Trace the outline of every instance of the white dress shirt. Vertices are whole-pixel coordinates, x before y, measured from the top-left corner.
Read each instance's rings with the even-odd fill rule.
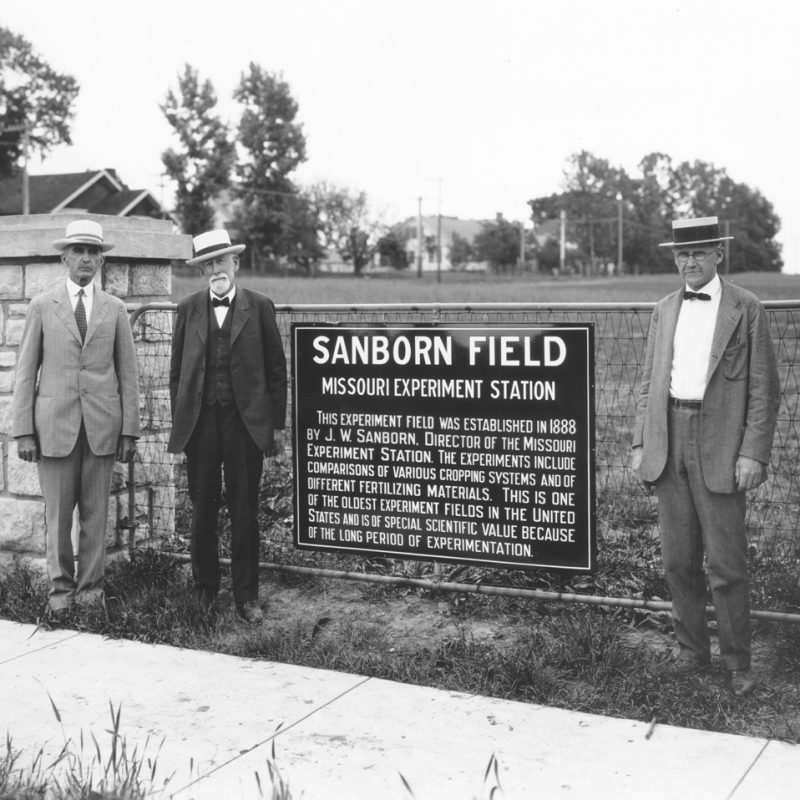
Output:
[[[684,299],[681,306],[674,336],[672,365],[670,381],[670,396],[686,400],[702,400],[705,392],[710,355],[722,289],[719,277],[715,275],[708,284],[697,290],[711,296],[710,300]],[[685,291],[696,291],[686,285]]]
[[[91,313],[93,305],[94,293],[94,282],[90,281],[87,285],[83,286],[78,285],[69,278],[66,278],[66,284],[67,290],[73,312],[74,314],[78,299],[78,293],[81,289],[84,291],[83,302],[85,311],[87,326],[91,318]]]
[[[219,305],[215,307],[211,306],[215,315],[219,326],[221,329],[230,306]],[[229,302],[232,303],[236,292],[236,286],[234,284],[228,293],[217,299],[229,298]],[[213,292],[209,292],[212,300],[218,297]]]

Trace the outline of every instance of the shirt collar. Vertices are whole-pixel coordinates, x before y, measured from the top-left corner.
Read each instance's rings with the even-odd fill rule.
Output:
[[[706,293],[713,299],[721,293],[721,282],[718,274],[715,274],[713,278],[709,282],[699,289],[694,289],[687,284],[685,284],[685,291]]]
[[[82,288],[86,296],[93,296],[94,288],[94,282],[90,280],[89,284],[82,286],[76,283],[68,277],[66,279],[66,285],[68,293],[71,297],[75,297]]]
[[[220,299],[229,298],[229,302],[232,302],[235,296],[236,290],[236,286],[234,283],[229,291],[226,295],[223,295]],[[209,289],[209,295],[212,300],[218,297]]]

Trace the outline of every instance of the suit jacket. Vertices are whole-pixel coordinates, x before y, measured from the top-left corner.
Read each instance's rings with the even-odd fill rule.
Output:
[[[722,290],[707,373],[707,383],[700,413],[701,463],[704,480],[709,491],[731,493],[735,491],[735,463],[740,455],[768,464],[776,422],[780,395],[775,355],[766,314],[756,295],[722,280]],[[645,481],[656,482],[666,466],[668,447],[667,416],[675,330],[684,292],[682,288],[658,302],[652,315],[632,443],[643,448],[640,475]]]
[[[29,306],[18,355],[13,402],[13,436],[36,435],[42,455],[50,457],[65,457],[74,448],[83,421],[90,448],[97,455],[110,455],[116,452],[120,435],[137,437],[139,433],[139,403],[137,363],[132,333],[124,302],[96,287],[85,339],[82,344],[64,280],[53,289],[34,297]]]
[[[268,453],[274,446],[273,431],[285,428],[287,396],[287,380],[286,361],[272,301],[267,296],[237,286],[235,300],[231,312],[230,356],[231,378],[236,406],[246,428],[260,449]],[[173,334],[170,373],[170,391],[172,414],[172,427],[168,447],[169,452],[177,453],[185,449],[197,422],[202,407],[206,360],[206,345],[210,311],[209,290],[205,289],[184,298],[179,305]]]

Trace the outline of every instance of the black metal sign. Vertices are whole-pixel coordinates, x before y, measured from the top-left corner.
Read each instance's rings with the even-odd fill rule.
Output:
[[[591,571],[595,563],[594,464],[594,356],[592,324],[449,326],[292,324],[293,410],[295,469],[295,545],[301,548],[505,566]]]

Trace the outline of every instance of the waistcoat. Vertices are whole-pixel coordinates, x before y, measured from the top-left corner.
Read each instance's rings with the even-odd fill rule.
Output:
[[[235,297],[220,328],[212,307],[209,308],[208,321],[208,332],[206,350],[206,366],[204,386],[204,403],[209,406],[218,403],[222,405],[228,405],[234,402],[231,374],[230,355],[231,331]]]

